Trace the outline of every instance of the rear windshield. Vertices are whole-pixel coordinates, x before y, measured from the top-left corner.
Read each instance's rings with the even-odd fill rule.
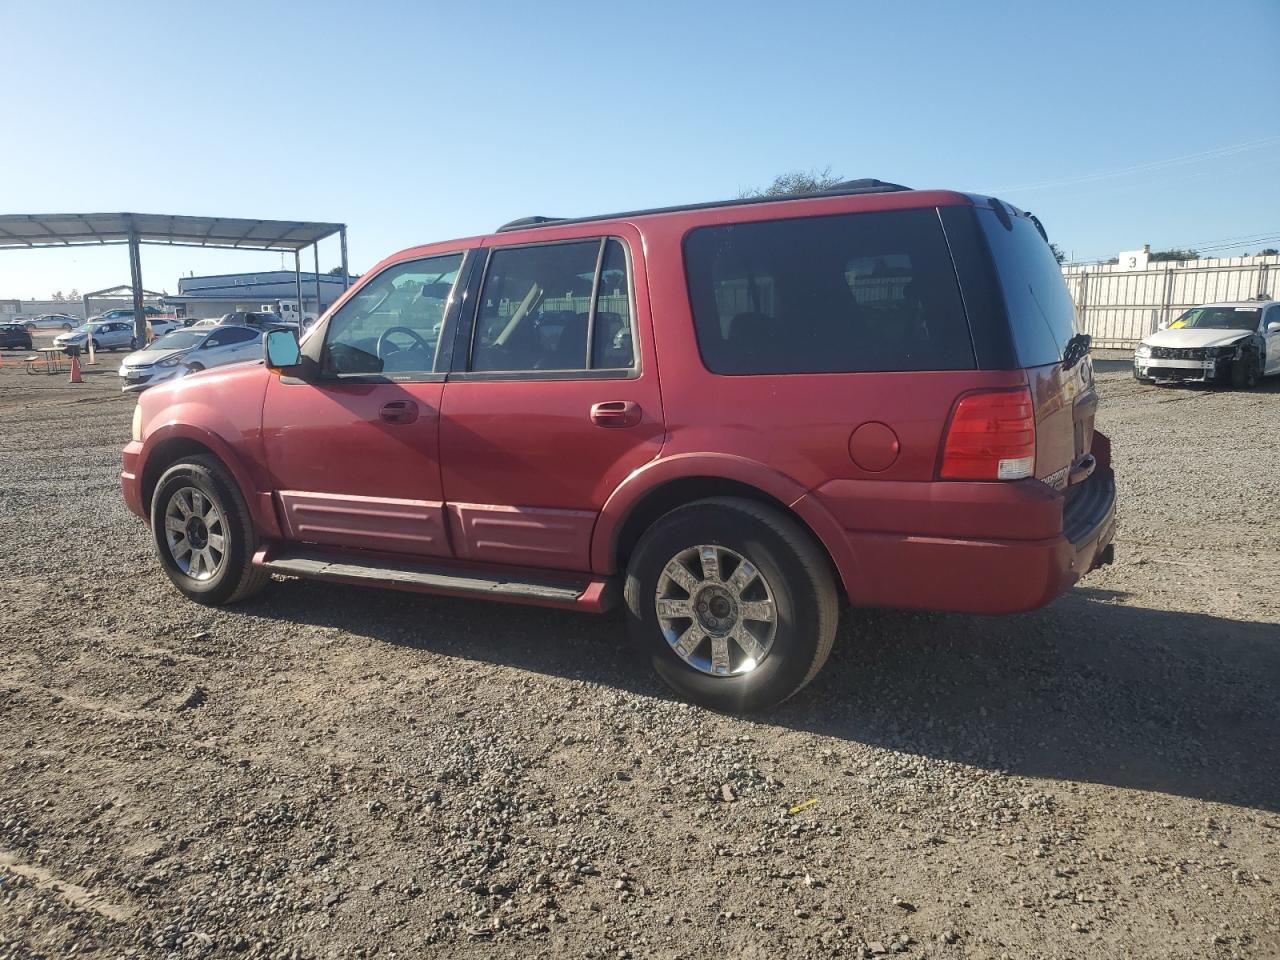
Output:
[[[716,374],[772,374],[974,369],[974,352],[957,280],[937,214],[932,208],[735,224],[700,228],[690,232],[683,247],[698,344],[706,367]]]
[[[1014,343],[1020,365],[1026,368],[1060,362],[1066,344],[1076,334],[1075,309],[1058,264],[1048,244],[1031,221],[1021,216],[1007,217],[1008,227],[992,209],[978,208],[978,218],[992,252],[1011,325]]]

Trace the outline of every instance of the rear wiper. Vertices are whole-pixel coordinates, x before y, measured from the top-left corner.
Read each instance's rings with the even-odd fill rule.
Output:
[[[1091,342],[1091,336],[1087,334],[1075,334],[1066,344],[1063,349],[1062,370],[1069,370],[1090,352]]]

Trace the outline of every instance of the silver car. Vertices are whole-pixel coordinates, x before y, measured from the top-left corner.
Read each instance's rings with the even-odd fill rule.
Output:
[[[60,335],[54,339],[53,345],[58,348],[65,349],[73,347],[78,348],[81,353],[87,353],[89,348],[88,341],[91,336],[95,351],[126,349],[135,349],[137,345],[131,321],[113,320],[90,321],[71,331]]]
[[[43,314],[23,321],[28,330],[59,329],[66,331],[70,331],[83,322],[78,318],[63,314]]]
[[[207,368],[239,362],[262,360],[262,330],[240,326],[217,326],[208,328],[191,328],[179,329],[154,341],[145,348],[126,356],[119,369],[124,392],[138,392],[162,382]]]

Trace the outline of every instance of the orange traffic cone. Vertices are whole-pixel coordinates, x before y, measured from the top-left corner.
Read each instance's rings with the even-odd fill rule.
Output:
[[[78,355],[72,355],[71,360],[70,378],[69,382],[73,384],[78,384],[83,383]]]

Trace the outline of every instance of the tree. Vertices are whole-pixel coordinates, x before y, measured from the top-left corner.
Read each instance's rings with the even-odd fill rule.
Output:
[[[1260,251],[1258,255],[1261,256],[1275,256],[1280,255],[1280,250],[1273,248],[1267,248]]]
[[[72,288],[70,292],[66,296],[66,301],[79,301],[83,299],[77,288]]]
[[[329,269],[326,273],[326,275],[333,276],[341,276],[343,271],[340,265]],[[359,279],[360,275],[353,273],[349,273],[348,279],[352,281]]]
[[[1050,241],[1049,246],[1055,258],[1059,265],[1063,264],[1067,258],[1066,253],[1060,249],[1056,243]]]
[[[829,166],[821,170],[813,169],[806,171],[796,170],[785,172],[779,175],[765,188],[753,188],[741,190],[739,194],[740,199],[763,197],[780,197],[790,195],[816,192],[829,189],[841,183],[845,178],[832,174]]]
[[[66,299],[61,290],[54,292],[51,296],[51,300],[58,302],[62,302]]]
[[[1162,251],[1152,251],[1149,256],[1149,262],[1155,262],[1197,260],[1201,258],[1198,252],[1190,249],[1180,249],[1176,248]]]

